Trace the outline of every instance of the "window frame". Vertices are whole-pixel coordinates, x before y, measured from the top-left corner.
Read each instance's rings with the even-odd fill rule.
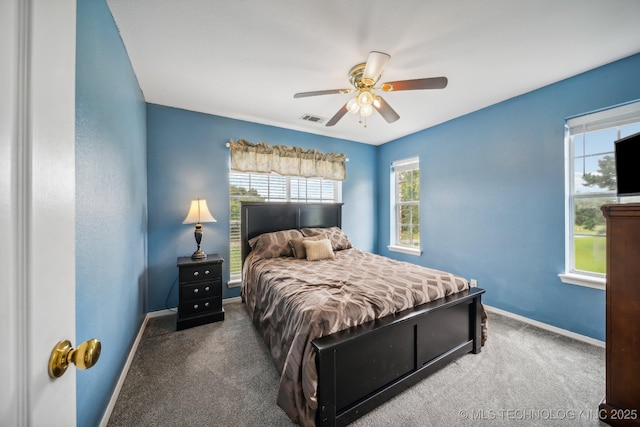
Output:
[[[629,103],[615,106],[594,112],[572,117],[565,120],[565,271],[558,275],[563,283],[588,287],[604,290],[606,283],[606,273],[601,273],[576,269],[576,263],[575,247],[575,201],[602,198],[610,198],[612,203],[622,203],[621,197],[617,197],[616,190],[607,190],[584,193],[576,192],[574,179],[576,158],[575,145],[576,139],[590,133],[612,129],[616,130],[616,138],[612,143],[609,151],[598,153],[589,153],[588,156],[600,156],[611,155],[615,158],[615,150],[614,141],[621,138],[621,128],[628,125],[640,124],[640,101],[634,101]],[[583,152],[581,157],[587,157],[587,153]],[[606,239],[606,230],[604,235]]]
[[[242,263],[239,271],[235,271],[236,260],[237,254],[232,253],[233,245],[241,245],[239,233],[241,225],[241,219],[232,217],[231,207],[234,196],[230,188],[238,182],[234,175],[248,177],[249,183],[253,180],[261,181],[258,186],[249,185],[249,191],[261,187],[267,190],[266,196],[261,194],[261,201],[275,202],[320,203],[340,203],[342,199],[342,181],[326,179],[318,177],[304,177],[292,175],[288,176],[271,173],[261,173],[238,171],[229,168],[229,248],[229,287],[239,286],[242,278]],[[301,182],[305,187],[305,197],[300,197],[299,191],[292,191],[292,184],[296,184],[300,188]],[[324,197],[323,192],[328,181],[333,187],[330,193],[334,196],[330,199]],[[236,197],[242,201],[256,200],[251,197],[242,198]],[[309,191],[310,183],[316,188],[318,192]],[[272,185],[272,180],[280,181]],[[319,197],[313,197],[314,194],[319,194]],[[234,226],[238,231],[234,234]],[[275,190],[276,185],[281,189]]]
[[[404,244],[399,241],[399,237],[401,233],[398,217],[398,213],[400,206],[415,206],[418,210],[418,216],[420,219],[420,191],[416,194],[417,198],[409,201],[398,201],[398,177],[400,172],[414,170],[418,170],[418,180],[420,183],[420,175],[419,156],[412,157],[393,161],[390,166],[390,230],[388,250],[412,255],[419,256],[422,254],[421,240],[417,247]],[[411,223],[411,227],[417,226],[420,231],[420,223],[416,224]]]

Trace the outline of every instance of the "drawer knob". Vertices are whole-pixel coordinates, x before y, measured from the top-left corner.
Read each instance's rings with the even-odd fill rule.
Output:
[[[197,272],[196,270],[194,273],[194,276],[198,276],[199,274],[198,270]]]
[[[208,287],[207,285],[205,288],[205,292],[206,290],[208,292],[210,289],[209,285]]]
[[[211,272],[208,270],[206,270],[205,273],[207,275]]]
[[[193,292],[196,293],[200,292],[199,291],[198,287],[197,289],[196,287]]]
[[[198,303],[197,305],[196,303],[193,307],[195,308],[193,309],[198,309],[199,307]]]
[[[205,307],[209,307],[209,302],[206,302],[205,305]]]

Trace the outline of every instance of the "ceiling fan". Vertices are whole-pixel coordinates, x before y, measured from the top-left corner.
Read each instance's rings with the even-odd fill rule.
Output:
[[[353,66],[349,72],[349,80],[354,88],[324,90],[298,93],[294,94],[294,98],[299,98],[332,94],[356,93],[356,96],[343,105],[333,117],[327,122],[325,126],[333,126],[348,112],[361,115],[359,122],[363,122],[366,128],[366,118],[372,114],[374,108],[389,123],[393,123],[401,116],[380,96],[373,91],[381,91],[386,92],[407,90],[442,89],[446,87],[448,83],[447,77],[438,77],[396,81],[383,83],[379,86],[375,86],[379,79],[386,64],[390,58],[388,54],[375,51],[371,51],[366,62]]]

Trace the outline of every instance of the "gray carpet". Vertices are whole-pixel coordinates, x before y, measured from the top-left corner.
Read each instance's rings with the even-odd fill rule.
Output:
[[[489,338],[481,354],[464,356],[355,422],[351,426],[459,426],[470,425],[513,426],[607,426],[597,420],[598,405],[604,394],[605,368],[604,349],[566,338],[503,316],[489,313]],[[241,302],[236,300],[224,305],[226,317],[224,321],[175,332],[175,315],[151,319],[145,332],[109,422],[108,427],[163,426],[293,426],[276,403],[278,376],[264,345],[249,319]]]

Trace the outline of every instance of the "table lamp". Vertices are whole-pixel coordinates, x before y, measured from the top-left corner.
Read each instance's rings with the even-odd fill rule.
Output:
[[[203,233],[202,230],[202,222],[216,222],[215,218],[210,213],[205,199],[196,199],[191,201],[189,212],[183,222],[183,224],[195,224],[195,230],[194,234],[197,245],[197,249],[191,256],[192,259],[203,259],[207,258],[207,254],[200,248]]]

